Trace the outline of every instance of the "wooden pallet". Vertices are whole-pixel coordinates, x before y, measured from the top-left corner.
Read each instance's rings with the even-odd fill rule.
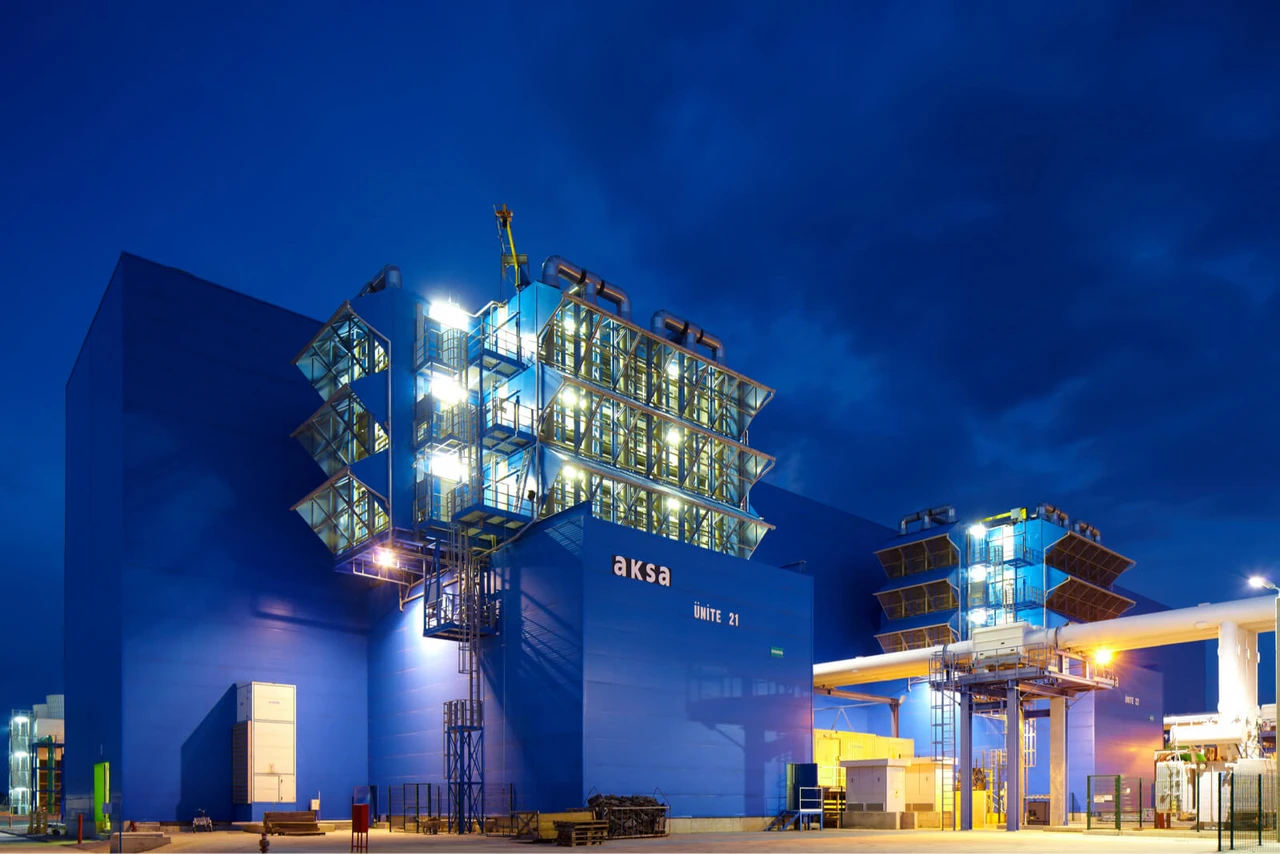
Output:
[[[270,835],[297,836],[315,836],[324,835],[324,831],[319,828],[316,818],[316,813],[311,811],[299,812],[264,812],[263,824],[264,832]]]
[[[604,844],[608,838],[608,823],[604,821],[589,820],[591,821],[558,821],[554,823],[556,834],[557,845],[564,847],[573,847]]]
[[[591,810],[576,810],[556,813],[518,812],[512,813],[515,838],[528,841],[551,841],[557,839],[556,823],[561,822],[582,822],[594,820],[595,816]]]

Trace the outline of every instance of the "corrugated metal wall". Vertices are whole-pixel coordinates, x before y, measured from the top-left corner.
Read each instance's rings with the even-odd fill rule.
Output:
[[[125,818],[187,821],[202,807],[216,819],[232,818],[230,775],[235,682],[259,680],[298,685],[298,799],[320,796],[326,816],[345,813],[352,787],[367,781],[366,582],[334,574],[329,554],[289,507],[315,480],[314,464],[288,434],[315,408],[314,393],[288,361],[319,324],[142,259],[122,257],[123,339],[103,340],[101,350],[123,349],[123,400],[100,404],[120,414],[123,428],[122,469],[123,523],[117,633],[69,624],[69,658],[89,659],[68,681],[68,778],[81,791],[97,747],[75,704],[103,698],[98,672],[123,663],[118,701],[108,695],[94,713],[122,720],[123,763],[112,761],[112,787],[123,795]],[[67,585],[68,613],[101,615],[115,607],[110,594],[91,581],[96,569],[77,565],[102,553],[96,543],[91,557],[68,556],[68,579],[90,578],[90,583]],[[68,496],[83,493],[77,465],[68,467]],[[69,442],[91,431],[76,421],[74,404],[68,430]],[[68,530],[76,529],[83,509],[69,512]]]

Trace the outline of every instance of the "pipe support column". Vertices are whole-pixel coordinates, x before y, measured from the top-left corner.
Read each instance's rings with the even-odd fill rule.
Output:
[[[1054,697],[1049,700],[1050,710],[1049,722],[1050,738],[1049,792],[1049,824],[1053,826],[1064,826],[1068,824],[1068,788],[1067,745],[1068,713],[1066,697]]]
[[[960,783],[958,795],[960,800],[959,809],[959,830],[972,830],[973,822],[973,796],[972,792],[973,776],[972,752],[973,748],[973,702],[968,690],[961,688],[958,701],[959,749],[958,766],[955,770]],[[947,778],[943,772],[944,786]]]
[[[1006,781],[1005,811],[1007,832],[1015,832],[1020,830],[1023,809],[1021,788],[1023,740],[1020,690],[1016,682],[1011,682],[1008,686],[1006,706]]]

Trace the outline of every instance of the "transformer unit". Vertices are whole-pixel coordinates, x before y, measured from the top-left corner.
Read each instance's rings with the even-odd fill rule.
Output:
[[[235,804],[266,803],[296,803],[296,686],[274,683],[252,682],[237,685],[237,721],[233,733],[233,799]]]

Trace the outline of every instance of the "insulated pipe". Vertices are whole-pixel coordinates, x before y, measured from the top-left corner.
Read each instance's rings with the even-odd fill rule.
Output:
[[[669,332],[680,336],[679,343],[692,350],[695,346],[702,346],[711,351],[715,362],[722,365],[726,363],[725,350],[722,340],[687,320],[680,318],[665,310],[659,310],[652,315],[651,326],[652,331],[665,337]]]
[[[923,521],[923,528],[931,528],[935,524],[947,524],[955,521],[956,513],[954,505],[944,505],[925,509],[904,517],[900,520],[899,533],[905,535],[910,522]]]
[[[627,321],[631,320],[631,303],[628,295],[615,285],[604,280],[599,276],[567,261],[559,256],[549,256],[542,266],[541,281],[545,284],[559,288],[561,279],[584,288],[584,297],[589,301],[595,302],[598,297],[603,297],[618,305],[617,314]]]
[[[1105,648],[1114,652],[1217,638],[1220,625],[1233,622],[1241,629],[1256,632],[1270,632],[1276,629],[1275,603],[1270,596],[1245,599],[1082,624],[1072,624],[1055,629],[1030,629],[1023,640],[1026,645],[1053,645],[1066,650],[1085,652]],[[814,664],[814,686],[831,687],[869,683],[929,675],[929,660],[944,647],[933,647]],[[946,651],[959,655],[973,653],[972,640],[946,645]]]

